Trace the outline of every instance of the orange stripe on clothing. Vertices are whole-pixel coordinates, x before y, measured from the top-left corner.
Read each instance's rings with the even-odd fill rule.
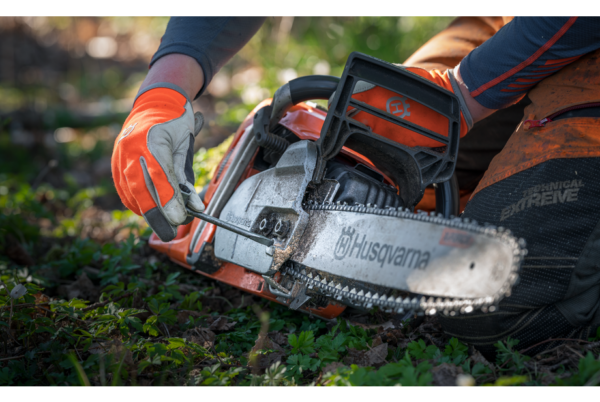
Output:
[[[570,63],[558,64],[560,65],[544,66],[537,66],[538,71],[545,71],[558,70],[571,63],[569,62]]]
[[[522,92],[527,90],[529,88],[521,88],[519,89],[502,89],[499,91],[504,92]]]
[[[577,55],[579,56],[575,56],[568,58],[553,60],[547,60],[545,64],[546,65],[565,64],[572,62],[581,57],[581,55]]]
[[[520,88],[524,89],[532,86],[536,84],[537,82],[537,81],[535,82],[526,84],[522,84],[514,83],[508,85],[508,87],[513,88]]]
[[[488,89],[498,84],[530,65],[536,60],[547,50],[559,40],[574,23],[578,17],[571,17],[559,31],[547,42],[531,56],[527,59],[515,67],[498,77],[481,86],[469,94],[473,97],[476,97]]]
[[[558,71],[564,67],[562,66],[560,66],[556,68],[548,69],[534,70],[531,72],[536,73],[545,73],[550,74],[554,72]]]
[[[555,73],[555,71],[550,71],[552,72],[534,74],[530,74],[527,76],[528,78],[539,77],[539,79],[546,77]]]
[[[539,77],[538,79],[530,79],[520,78],[515,81],[517,82],[534,82],[536,83],[540,81]]]

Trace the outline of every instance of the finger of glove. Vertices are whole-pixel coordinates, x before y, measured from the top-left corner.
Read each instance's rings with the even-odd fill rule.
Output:
[[[186,206],[191,209],[197,212],[202,212],[205,210],[205,206],[199,196],[196,192],[194,187],[192,183],[186,183],[179,186],[184,186],[187,188],[186,195],[188,199],[187,200]]]
[[[186,175],[186,156],[193,158],[193,142],[194,118],[191,104],[187,101],[183,115],[167,122],[153,126],[148,132],[148,148],[152,156],[147,159],[148,173],[155,189],[155,200],[169,222],[173,225],[180,225],[186,220],[187,214],[182,196],[178,186],[189,181],[194,182],[193,172],[191,164]],[[186,176],[190,175],[190,181]]]
[[[204,124],[204,118],[202,113],[200,112],[195,112],[194,115],[194,138],[198,135],[202,128]]]
[[[164,209],[161,204],[159,195],[153,180],[149,172],[146,159],[142,156],[140,159],[140,164],[147,190],[155,204],[155,206],[144,210],[146,211],[143,214],[144,218],[148,224],[162,241],[167,242],[175,238],[177,234],[177,225],[173,225],[167,217]]]
[[[186,205],[190,208],[198,212],[204,211],[205,207],[203,203],[197,194],[194,187],[195,179],[195,175],[193,169],[193,159],[194,137],[190,135],[187,144],[183,142],[174,154],[174,164],[178,182],[180,183],[180,187],[185,186],[188,190],[186,194],[187,201]]]

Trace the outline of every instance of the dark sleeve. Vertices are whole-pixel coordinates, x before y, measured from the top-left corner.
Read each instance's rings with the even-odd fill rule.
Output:
[[[185,54],[197,60],[204,72],[204,84],[196,97],[200,96],[209,84],[216,73],[247,43],[263,24],[266,18],[262,17],[172,17],[163,36],[158,50],[154,55],[151,61],[150,66],[163,56],[174,53]]]
[[[518,17],[506,25],[487,41],[467,55],[460,63],[460,73],[472,96],[483,106],[493,109],[500,109],[508,106],[515,102],[540,81],[568,65],[587,53],[600,48],[600,17]]]

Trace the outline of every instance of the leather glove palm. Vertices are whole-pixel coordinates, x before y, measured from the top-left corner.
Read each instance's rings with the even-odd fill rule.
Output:
[[[173,84],[161,83],[146,88],[137,96],[132,110],[115,142],[111,163],[114,182],[118,193],[125,206],[137,214],[142,216],[162,241],[168,242],[177,236],[177,225],[189,223],[193,218],[188,217],[180,188],[183,187],[185,193],[191,193],[186,205],[197,212],[204,211],[204,205],[194,189],[195,176],[192,168],[194,140],[202,125],[203,119],[200,113],[193,114],[193,109],[183,90]]]

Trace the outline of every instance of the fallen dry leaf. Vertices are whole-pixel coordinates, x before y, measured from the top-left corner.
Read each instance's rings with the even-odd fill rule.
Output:
[[[75,298],[89,300],[94,302],[98,300],[100,293],[100,289],[94,285],[92,281],[88,277],[85,272],[82,272],[78,279],[69,285],[63,285],[58,287],[57,291],[60,297],[67,299],[71,299]]]
[[[376,367],[385,363],[388,352],[388,343],[382,343],[377,346],[366,352],[367,357],[370,365]]]
[[[355,349],[349,348],[348,350],[348,354],[343,360],[344,363],[348,365],[355,364],[359,366],[365,367],[370,366],[377,367],[383,365],[387,356],[388,351],[388,347],[387,343],[382,343],[368,351],[359,351]]]
[[[213,331],[222,332],[231,330],[236,324],[238,322],[233,322],[229,323],[228,321],[228,317],[224,316],[220,316],[217,318],[210,324],[209,329]]]
[[[388,321],[381,324],[375,324],[369,325],[357,322],[350,322],[351,325],[359,327],[365,329],[376,329],[379,333],[383,331],[394,329],[396,328],[392,321]]]
[[[200,327],[197,327],[192,329],[188,330],[183,333],[182,338],[188,341],[199,345],[203,347],[208,349],[212,347],[216,338],[215,333],[208,329]]]
[[[347,367],[347,366],[340,362],[331,362],[324,367],[322,371],[323,374],[330,373],[328,372],[334,373],[336,372],[338,368]]]
[[[251,356],[255,356],[254,366],[260,368],[268,368],[274,363],[281,360],[286,354],[282,347],[267,336],[260,333],[250,353]],[[274,352],[264,353],[258,353],[261,351],[271,350]]]
[[[433,385],[440,386],[455,386],[457,383],[457,378],[460,374],[464,374],[462,368],[450,363],[442,363],[441,365],[434,367],[431,371],[433,378]]]
[[[470,357],[471,360],[474,364],[479,363],[483,364],[484,366],[492,368],[494,366],[476,349],[474,349],[473,352]]]
[[[280,345],[286,345],[288,341],[288,337],[280,332],[276,331],[274,331],[268,333],[268,337],[274,342]]]

